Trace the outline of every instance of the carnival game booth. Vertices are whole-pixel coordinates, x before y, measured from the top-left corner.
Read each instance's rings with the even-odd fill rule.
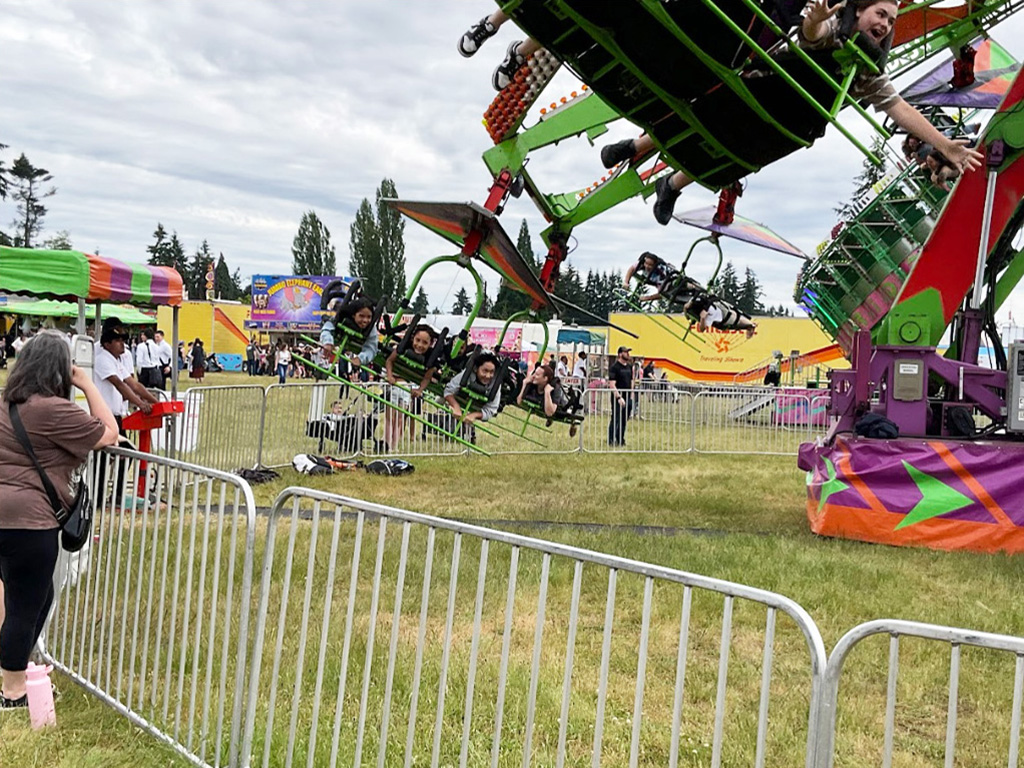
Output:
[[[102,321],[103,304],[110,303],[150,307],[167,306],[172,307],[172,350],[176,348],[178,339],[178,312],[183,300],[183,284],[181,276],[173,268],[125,262],[107,257],[75,251],[25,249],[0,246],[0,293],[77,303],[76,335],[72,339],[72,352],[75,365],[92,370],[94,340],[86,335],[87,305],[95,306],[95,312],[87,315],[99,325]],[[172,365],[171,403],[167,403],[169,414],[177,398],[177,368]]]

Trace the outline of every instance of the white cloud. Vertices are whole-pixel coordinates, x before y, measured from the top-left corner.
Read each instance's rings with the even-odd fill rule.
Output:
[[[53,173],[59,194],[48,200],[47,231],[68,230],[77,247],[141,262],[158,221],[178,234],[190,250],[205,239],[245,274],[289,269],[291,241],[303,212],[314,208],[332,231],[342,267],[348,262],[348,229],[360,201],[386,176],[394,179],[401,195],[409,199],[482,200],[490,182],[480,156],[490,145],[480,119],[492,96],[489,73],[516,32],[505,29],[476,57],[465,61],[455,52],[456,37],[489,6],[450,0],[412,3],[399,0],[347,0],[337,3],[262,0],[160,1],[5,0],[0,49],[5,52],[0,77],[6,161],[21,152]],[[751,178],[739,209],[811,253],[834,223],[833,206],[848,195],[861,157],[832,130],[810,150],[800,152]],[[571,263],[579,270],[621,269],[640,252],[648,249],[679,262],[702,233],[679,226],[658,227],[644,202],[632,200],[579,228]],[[591,183],[603,174],[595,149],[581,138],[536,154],[529,170],[546,189],[571,189]],[[723,240],[726,258],[755,270],[766,287],[766,302],[790,304],[798,262],[778,254]],[[452,247],[412,222],[406,227],[409,274],[430,257],[453,251]],[[455,290],[469,281],[453,270],[428,273],[425,285],[432,303],[450,305]],[[514,238],[524,216],[536,237],[545,225],[526,197],[510,202],[502,221]],[[1019,56],[1023,27],[1015,18],[994,33]],[[679,210],[713,204],[713,194],[693,187],[679,201]],[[555,99],[579,87],[570,75],[561,72],[544,100]],[[712,268],[712,251],[704,244],[690,262],[697,275]],[[633,134],[632,127],[622,122],[598,143]],[[0,210],[4,222],[14,216],[9,200]],[[499,280],[488,275],[492,292]]]

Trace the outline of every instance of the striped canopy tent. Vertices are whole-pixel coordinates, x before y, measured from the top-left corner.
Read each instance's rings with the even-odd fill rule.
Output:
[[[69,318],[77,316],[78,308],[76,303],[58,301],[46,299],[36,299],[24,297],[5,297],[0,297],[0,314],[4,313],[44,317],[54,317]],[[148,315],[129,305],[112,305],[103,308],[107,314],[115,315],[126,325],[154,325],[157,317]],[[92,321],[96,320],[97,306],[89,306],[86,312],[86,319]]]
[[[124,262],[112,258],[73,251],[25,249],[0,246],[0,291],[10,294],[60,300],[83,300],[89,303],[110,302],[149,306],[161,305],[180,306],[183,300],[183,285],[181,276],[173,268]]]

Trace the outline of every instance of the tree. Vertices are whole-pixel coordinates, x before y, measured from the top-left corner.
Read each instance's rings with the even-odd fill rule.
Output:
[[[376,192],[376,220],[383,275],[379,296],[388,296],[397,299],[405,296],[406,291],[404,229],[405,223],[400,213],[382,200],[386,198],[395,199],[399,196],[394,181],[385,177]]]
[[[861,171],[854,179],[855,190],[849,201],[842,203],[833,209],[842,221],[852,218],[856,212],[856,203],[879,182],[883,179],[887,171],[887,164],[885,160],[885,150],[886,144],[881,135],[875,134],[872,141],[871,152],[882,160],[881,165],[875,165],[868,157],[864,158]]]
[[[232,300],[236,300],[240,292],[240,287],[236,284],[230,271],[226,263],[223,253],[219,253],[214,272],[215,294],[219,299]]]
[[[473,304],[470,300],[466,290],[463,286],[456,294],[455,302],[452,309],[452,314],[457,315],[467,315],[473,310]]]
[[[391,297],[396,299],[404,296],[406,290],[404,244],[404,224],[399,213],[383,202],[383,198],[397,197],[397,191],[393,181],[385,178],[376,192],[376,210],[365,197],[359,207],[350,230],[350,274],[361,278],[368,294],[374,297]]]
[[[411,309],[414,314],[425,315],[429,313],[429,306],[428,297],[423,287],[420,286],[413,303]]]
[[[318,217],[314,211],[310,210],[303,215],[296,235],[293,240],[292,251],[292,274],[301,275],[336,275],[336,260],[335,249],[330,240],[330,232]]]
[[[503,280],[500,285],[497,295],[492,307],[492,316],[498,319],[508,319],[511,315],[530,308],[532,301],[528,296],[510,286]],[[536,274],[539,270],[539,265],[532,246],[530,234],[526,220],[522,219],[517,241],[517,249],[527,264]]]
[[[73,250],[69,232],[66,230],[61,230],[43,241],[43,248],[50,250]]]
[[[209,270],[214,259],[209,247],[208,242],[204,239],[190,261],[186,270],[187,274],[183,274],[188,290],[189,297],[193,299],[206,299],[206,275]]]
[[[752,269],[748,266],[745,270],[745,276],[742,284],[739,289],[739,296],[736,306],[739,311],[749,315],[764,314],[764,307],[759,298],[763,295],[763,290]]]
[[[41,201],[56,194],[56,187],[43,188],[54,178],[47,170],[33,166],[23,152],[9,170],[9,187],[13,189],[11,196],[16,202],[17,218],[12,222],[15,232],[13,240],[16,246],[31,248],[33,239],[42,230],[42,222],[48,210]]]
[[[740,299],[740,287],[734,266],[728,261],[718,274],[713,286],[713,293],[727,302],[737,307]]]
[[[145,249],[149,252],[148,264],[155,266],[166,266],[176,269],[188,285],[187,279],[188,268],[183,246],[177,236],[175,231],[168,240],[167,234],[161,223],[158,223],[157,228],[152,235],[156,241]]]

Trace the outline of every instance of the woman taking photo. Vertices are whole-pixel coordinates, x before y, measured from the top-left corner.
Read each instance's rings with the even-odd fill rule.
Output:
[[[11,422],[10,409],[15,406],[37,459],[67,506],[71,506],[71,478],[93,450],[116,444],[119,437],[116,422],[87,371],[72,366],[68,342],[58,331],[43,331],[26,343],[9,378],[0,405],[0,577],[3,583],[0,622],[0,673],[2,677],[0,709],[27,707],[25,671],[29,656],[43,628],[53,597],[52,576],[59,552],[59,526],[37,470],[17,438]],[[92,416],[69,400],[73,385],[84,392]]]

